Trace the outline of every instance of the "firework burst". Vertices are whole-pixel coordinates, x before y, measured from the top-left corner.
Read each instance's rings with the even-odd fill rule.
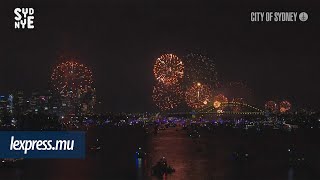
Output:
[[[189,53],[185,58],[184,57],[186,66],[185,71],[185,81],[187,85],[189,85],[197,82],[201,82],[206,84],[210,87],[215,88],[218,82],[217,81],[217,73],[215,65],[213,59],[209,58],[206,56],[199,53]]]
[[[278,108],[278,106],[276,102],[274,101],[269,101],[265,103],[265,108],[268,112],[269,111],[273,113],[277,112]]]
[[[153,89],[153,93],[152,97],[157,107],[163,111],[165,111],[173,109],[179,105],[182,102],[183,98],[183,92],[180,86],[179,85],[165,86],[161,84],[156,84]]]
[[[67,61],[59,64],[55,67],[51,76],[51,81],[54,88],[62,97],[77,98],[81,96],[83,94],[91,90],[93,81],[92,74],[91,70],[82,64],[78,63],[74,61]]]
[[[195,83],[190,87],[188,88],[185,94],[185,99],[188,106],[194,109],[198,109],[203,107],[209,104],[210,101],[212,96],[212,91],[208,85],[202,84],[198,82],[199,83]]]
[[[153,70],[155,78],[156,78],[157,82],[161,83],[165,85],[172,85],[176,84],[183,78],[184,74],[184,65],[181,59],[179,59],[176,55],[172,54],[164,54],[157,58],[156,62],[155,62]]]
[[[279,103],[279,111],[282,113],[284,113],[290,110],[291,108],[291,103],[287,101],[283,101]]]
[[[219,95],[214,96],[213,100],[213,104],[214,108],[220,108],[222,104],[223,103],[228,102],[228,98],[226,97],[222,94],[217,94]]]

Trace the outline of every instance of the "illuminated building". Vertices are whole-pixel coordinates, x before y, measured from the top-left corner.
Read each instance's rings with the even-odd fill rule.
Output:
[[[3,116],[4,114],[7,110],[7,101],[6,97],[2,95],[1,97],[0,95],[0,116]]]
[[[26,109],[27,111],[27,106],[25,96],[23,91],[15,91],[13,95],[13,99],[14,113],[17,114],[21,114],[25,113]]]

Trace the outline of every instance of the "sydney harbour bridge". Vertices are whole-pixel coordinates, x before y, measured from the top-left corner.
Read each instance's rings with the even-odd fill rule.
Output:
[[[168,116],[173,115],[171,116],[178,115],[189,115],[187,114],[194,115],[202,115],[223,116],[262,116],[266,115],[268,111],[266,111],[256,107],[249,104],[237,102],[221,102],[220,106],[218,107],[214,107],[214,103],[197,110],[173,112],[167,113]]]

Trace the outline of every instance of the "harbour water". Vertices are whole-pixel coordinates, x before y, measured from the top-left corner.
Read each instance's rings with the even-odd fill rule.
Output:
[[[40,159],[24,160],[23,166],[15,167],[2,167],[0,170],[0,179],[9,180],[35,180],[39,179],[48,180],[66,180],[75,179],[79,180],[104,179],[134,179],[140,180],[147,179],[160,179],[151,175],[151,168],[160,158],[165,157],[170,165],[175,168],[176,172],[163,177],[163,179],[182,180],[237,180],[241,179],[264,180],[313,180],[320,179],[317,169],[319,166],[319,144],[315,138],[318,132],[300,132],[290,133],[277,130],[271,130],[260,132],[238,129],[216,129],[212,131],[208,131],[204,129],[199,130],[200,137],[194,138],[190,137],[187,132],[180,127],[172,127],[161,130],[156,135],[150,130],[147,134],[143,128],[125,127],[127,128],[97,128],[89,130],[87,134],[88,145],[99,139],[101,147],[101,151],[87,152],[86,158],[82,160],[66,159]],[[301,164],[292,166],[288,163],[288,154],[292,147],[296,148],[294,150],[303,154],[301,158]],[[147,154],[144,159],[137,159],[135,153],[140,146]],[[246,160],[235,160],[234,153],[243,153],[247,155]]]

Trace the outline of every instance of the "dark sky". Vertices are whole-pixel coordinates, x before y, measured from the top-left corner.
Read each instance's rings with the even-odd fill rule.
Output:
[[[152,88],[154,81],[152,71],[154,61],[162,52],[172,52],[182,57],[188,49],[201,49],[207,52],[209,56],[215,59],[220,79],[227,81],[235,81],[244,80],[254,92],[258,105],[262,106],[264,101],[271,99],[288,99],[297,107],[312,107],[319,108],[320,90],[319,80],[320,40],[320,10],[315,1],[267,1],[258,3],[254,1],[242,1],[236,4],[231,1],[187,1],[122,0],[112,1],[14,1],[1,2],[0,9],[1,13],[0,46],[0,93],[4,94],[15,89],[20,89],[30,92],[34,89],[44,89],[48,87],[48,80],[53,66],[59,62],[58,57],[62,55],[70,55],[76,57],[93,70],[98,98],[104,102],[105,111],[147,111],[155,109],[151,98]],[[309,15],[308,22],[288,22],[254,23],[250,22],[250,11],[306,11]],[[14,7],[31,7],[35,8],[35,30],[14,30]]]

